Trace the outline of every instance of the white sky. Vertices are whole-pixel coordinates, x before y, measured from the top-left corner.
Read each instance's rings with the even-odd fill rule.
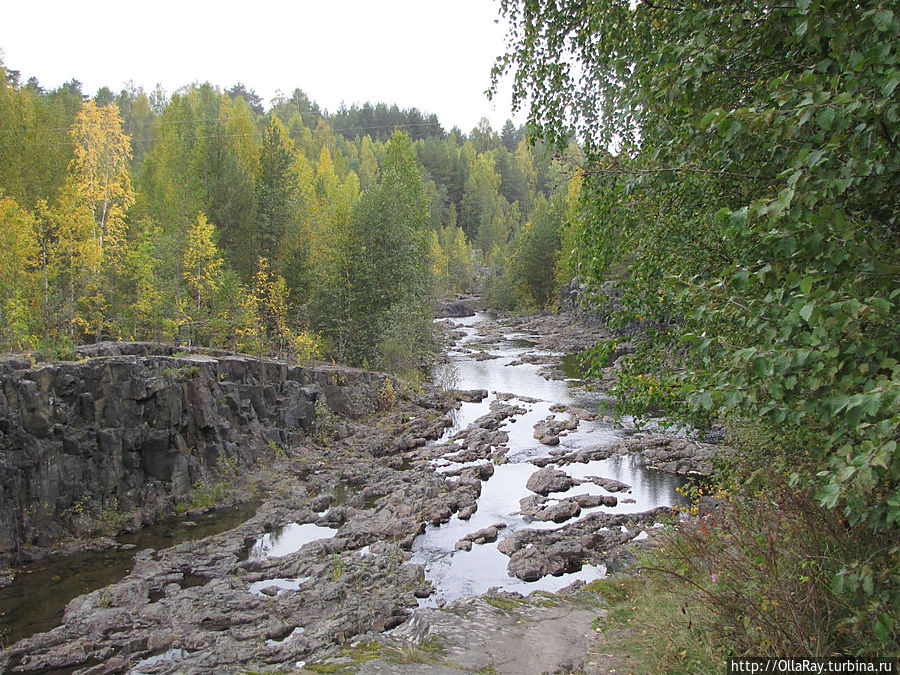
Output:
[[[489,104],[483,92],[488,88],[493,60],[504,51],[505,24],[498,24],[498,4],[493,0],[275,0],[264,2],[194,0],[139,2],[124,0],[35,0],[7,3],[0,14],[0,48],[6,68],[20,70],[23,82],[33,75],[48,90],[74,78],[82,82],[84,93],[92,95],[104,84],[117,93],[129,79],[149,93],[159,82],[169,94],[187,83],[208,81],[224,90],[241,81],[268,102],[279,90],[288,96],[297,87],[330,112],[344,103],[384,102],[436,114],[446,130],[458,125],[466,134],[485,116],[497,132],[509,116],[521,124],[525,115],[511,116],[508,91]]]

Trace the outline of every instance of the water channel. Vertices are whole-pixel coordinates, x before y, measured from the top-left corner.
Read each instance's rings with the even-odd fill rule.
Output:
[[[599,394],[588,392],[574,379],[558,380],[543,378],[538,365],[518,362],[523,355],[536,353],[527,333],[511,333],[489,350],[492,359],[476,359],[477,352],[465,346],[478,336],[477,325],[489,317],[481,313],[449,322],[465,333],[449,353],[449,362],[434,369],[435,381],[451,380],[458,389],[487,389],[490,395],[480,403],[462,403],[454,418],[454,423],[440,442],[444,442],[488,411],[496,393],[513,394],[515,404],[528,412],[508,419],[501,428],[509,434],[507,463],[496,465],[494,475],[483,483],[476,513],[466,522],[454,515],[446,525],[430,526],[413,544],[413,561],[426,565],[426,576],[438,590],[419,605],[429,606],[484,592],[493,587],[527,594],[536,590],[556,591],[579,579],[589,581],[605,575],[605,568],[586,565],[578,572],[527,583],[507,574],[508,558],[497,549],[503,537],[522,527],[551,529],[568,525],[549,522],[528,522],[518,513],[520,499],[532,494],[524,485],[537,468],[530,460],[549,455],[551,449],[533,438],[533,425],[551,415],[554,403],[596,412],[604,399]],[[679,477],[643,468],[633,457],[614,456],[608,459],[564,466],[564,470],[575,478],[594,476],[615,479],[631,486],[629,493],[620,493],[616,507],[603,506],[582,510],[581,517],[596,511],[634,513],[683,502],[677,490],[684,481]],[[601,421],[581,422],[576,430],[561,438],[559,448],[568,451],[614,442],[633,432]],[[471,551],[455,551],[455,543],[469,533],[499,523],[505,523],[497,542],[473,546]],[[590,482],[551,496],[558,500],[580,494],[611,494]],[[438,459],[437,471],[456,469],[463,465]],[[566,419],[566,413],[555,413],[559,419]]]

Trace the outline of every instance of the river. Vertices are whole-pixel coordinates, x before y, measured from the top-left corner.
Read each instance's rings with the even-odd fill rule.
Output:
[[[507,463],[498,464],[492,477],[484,481],[476,512],[467,522],[454,515],[446,525],[430,526],[413,544],[413,562],[425,564],[426,576],[437,589],[435,594],[419,603],[424,606],[446,603],[465,596],[483,593],[494,587],[527,595],[536,590],[556,591],[579,579],[589,581],[605,575],[605,567],[585,565],[581,571],[556,577],[547,576],[535,582],[525,582],[507,574],[508,557],[497,549],[500,539],[519,528],[556,528],[571,523],[529,522],[518,513],[520,499],[532,494],[524,485],[537,468],[531,460],[548,456],[552,449],[533,438],[533,425],[553,414],[550,407],[564,405],[596,412],[604,397],[585,390],[576,379],[558,380],[543,378],[538,365],[520,362],[522,356],[536,353],[530,333],[510,332],[487,351],[498,358],[476,359],[478,351],[468,349],[466,345],[478,337],[478,326],[490,318],[481,312],[471,317],[448,320],[465,334],[448,353],[449,362],[436,367],[433,375],[436,382],[452,381],[458,389],[487,389],[490,395],[479,403],[463,403],[454,416],[454,423],[439,443],[451,439],[453,435],[490,410],[490,403],[496,393],[513,394],[515,403],[527,412],[509,419],[501,428],[509,434]],[[620,493],[616,507],[601,506],[582,510],[580,518],[598,510],[613,513],[641,513],[657,507],[684,502],[677,490],[685,481],[677,476],[643,468],[633,457],[618,457],[567,466],[567,473],[580,480],[592,475],[615,479],[632,486],[627,494]],[[568,451],[610,443],[636,433],[604,421],[582,421],[577,429],[560,438],[559,448]],[[505,523],[497,542],[474,546],[471,551],[455,550],[455,543],[469,533],[497,523]],[[584,483],[552,497],[561,499],[579,494],[611,494],[593,483]],[[435,461],[439,472],[465,466],[444,460]]]
[[[527,583],[507,574],[508,557],[498,550],[499,540],[520,528],[556,528],[569,523],[532,522],[518,513],[520,499],[532,494],[524,485],[537,468],[532,462],[555,451],[534,439],[533,426],[559,410],[559,405],[596,411],[603,397],[586,391],[575,381],[547,379],[540,374],[540,366],[519,362],[522,356],[535,354],[534,335],[509,331],[487,348],[491,359],[476,359],[477,351],[469,347],[479,336],[479,325],[490,317],[479,314],[451,322],[465,334],[448,352],[449,362],[437,367],[433,374],[436,382],[452,382],[457,389],[487,389],[490,395],[479,403],[463,403],[453,415],[453,424],[436,443],[445,443],[479,417],[488,413],[497,392],[510,394],[523,412],[505,420],[501,428],[509,434],[504,462],[495,464],[493,476],[483,482],[475,513],[466,521],[455,515],[444,525],[427,527],[414,541],[412,562],[423,564],[436,593],[420,601],[421,606],[443,605],[463,596],[480,594],[495,587],[527,594],[537,589],[555,591],[578,579],[589,580],[605,575],[604,567],[586,565],[578,572]],[[9,645],[32,634],[47,631],[60,624],[64,608],[74,597],[116,583],[132,569],[134,552],[148,547],[159,550],[233,529],[254,515],[255,503],[190,519],[191,525],[178,518],[117,539],[121,547],[100,552],[51,557],[18,569],[14,584],[0,590],[0,645]],[[682,501],[676,490],[684,481],[676,476],[644,469],[629,456],[613,458],[565,467],[574,478],[597,476],[618,480],[632,487],[628,493],[619,493],[617,506],[584,509],[580,517],[598,511],[617,513],[641,512]],[[613,442],[635,432],[601,421],[581,421],[577,428],[562,436],[557,451],[568,451]],[[456,551],[456,542],[471,532],[499,523],[504,525],[498,542],[474,545],[471,551]],[[581,494],[609,495],[602,487],[588,482],[552,496],[554,500]],[[288,544],[267,535],[258,541],[258,556],[280,554],[276,546]],[[465,466],[440,457],[433,461],[435,470],[442,473]],[[330,537],[335,531],[322,528],[314,537]],[[190,587],[194,580],[187,577],[181,586]]]

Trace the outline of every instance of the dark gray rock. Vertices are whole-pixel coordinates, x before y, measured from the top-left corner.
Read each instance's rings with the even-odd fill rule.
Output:
[[[65,536],[86,534],[85,510],[98,513],[113,503],[119,512],[136,514],[136,524],[146,524],[171,511],[175,499],[188,497],[194,483],[225,461],[241,470],[253,465],[260,454],[275,445],[284,449],[316,428],[315,403],[321,397],[336,412],[351,418],[369,411],[385,375],[329,365],[297,366],[222,352],[202,353],[178,352],[169,344],[105,342],[78,348],[82,361],[36,364],[22,357],[0,360],[0,563],[17,561],[24,546],[46,546]],[[440,432],[418,427],[398,436],[407,448],[425,443],[424,434]],[[398,439],[392,440],[391,451],[396,451]]]
[[[540,469],[530,476],[526,484],[527,489],[540,495],[547,495],[553,492],[561,492],[581,483],[563,471],[548,466]]]
[[[475,314],[474,308],[466,301],[462,299],[455,299],[442,301],[436,309],[434,314],[436,318],[458,318],[472,316]]]

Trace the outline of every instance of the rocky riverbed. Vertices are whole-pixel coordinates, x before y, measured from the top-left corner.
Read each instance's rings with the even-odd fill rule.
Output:
[[[234,477],[232,497],[260,499],[255,515],[222,533],[169,547],[137,549],[123,578],[68,601],[58,627],[17,641],[0,652],[0,672],[134,673],[284,671],[435,672],[546,672],[590,670],[591,622],[599,611],[580,594],[578,585],[624,566],[636,547],[651,545],[656,526],[669,515],[685,473],[706,471],[713,447],[683,438],[638,436],[596,414],[600,397],[554,375],[563,353],[588,347],[603,329],[589,329],[573,319],[548,316],[497,321],[481,315],[448,320],[449,358],[434,374],[445,390],[371,379],[371,408],[347,415],[336,406],[317,409],[316,422]]]

